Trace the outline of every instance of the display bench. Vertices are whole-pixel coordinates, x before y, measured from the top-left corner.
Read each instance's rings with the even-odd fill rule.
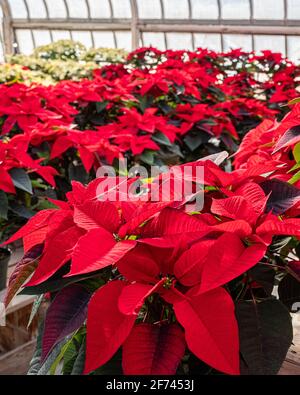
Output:
[[[0,374],[24,374],[27,372],[30,360],[33,354],[37,330],[37,319],[34,319],[28,330],[27,327],[34,298],[33,296],[19,295],[11,303],[5,313],[5,326],[0,326]],[[3,300],[5,294],[5,290],[0,292],[0,301]]]
[[[290,348],[285,361],[279,373],[281,375],[300,375],[300,312],[296,313],[298,314],[293,314],[293,325],[294,333],[293,344]]]
[[[26,295],[17,295],[10,303],[5,312],[5,317],[1,313],[0,320],[0,324],[3,324],[3,319],[5,318],[5,326],[1,325],[0,328],[0,375],[9,374],[26,374],[31,359],[35,348],[38,320],[39,319],[35,318],[29,328],[27,328],[32,307],[35,297]],[[8,277],[12,272],[16,263],[20,260],[23,254],[22,248],[16,248],[13,253],[9,264],[8,273]],[[4,299],[6,290],[2,290],[0,293],[0,304]],[[3,309],[3,305],[1,303],[0,308]]]

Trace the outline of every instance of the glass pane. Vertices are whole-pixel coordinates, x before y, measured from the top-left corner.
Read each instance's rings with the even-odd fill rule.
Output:
[[[288,58],[291,59],[293,61],[298,63],[299,65],[300,55],[300,43],[299,36],[290,36],[287,38]]]
[[[65,18],[67,17],[67,13],[64,1],[62,0],[55,0],[55,2],[52,0],[45,0],[46,2],[50,18]]]
[[[162,17],[161,3],[160,0],[151,0],[153,1],[145,0],[137,0],[139,17],[143,19],[158,19]]]
[[[3,63],[4,61],[4,55],[2,43],[0,43],[0,62]]]
[[[285,40],[284,36],[272,35],[255,35],[254,38],[254,46],[256,51],[266,50],[270,50],[274,52],[280,52],[284,54],[285,50]]]
[[[88,48],[92,47],[92,42],[91,33],[88,31],[71,31],[72,39],[81,43],[87,47]]]
[[[188,19],[189,17],[189,12],[188,1],[186,0],[163,0],[165,16],[166,19]]]
[[[217,0],[193,0],[191,1],[192,9],[192,18],[195,19],[217,19],[219,14]]]
[[[91,18],[110,18],[111,16],[111,12],[108,0],[100,0],[102,1],[96,0],[88,0],[88,4],[89,4]]]
[[[144,46],[152,46],[157,48],[161,50],[165,50],[165,44],[164,33],[158,32],[159,33],[153,32],[144,32],[143,35],[143,42]]]
[[[51,36],[49,31],[45,30],[33,30],[34,39],[36,47],[37,46],[46,45],[50,43],[51,43]]]
[[[85,0],[66,0],[67,2],[68,7],[70,16],[72,18],[88,18],[88,9]]]
[[[300,19],[300,1],[298,0],[287,0],[288,11],[287,14],[288,19]]]
[[[3,42],[3,36],[2,38],[3,30],[3,15],[1,5],[0,7],[0,42]]]
[[[111,0],[113,8],[113,17],[116,18],[131,18],[131,11],[130,0]]]
[[[26,7],[23,0],[9,0],[10,7],[13,19],[14,18],[26,18],[28,17]]]
[[[221,0],[221,17],[225,19],[249,19],[250,17],[250,9],[249,0]]]
[[[47,13],[45,7],[45,2],[44,4],[43,0],[27,0],[27,3],[29,11],[30,18],[47,18]]]
[[[103,47],[114,48],[115,46],[113,32],[109,31],[101,31],[97,32],[93,32],[93,36],[95,45],[96,48]]]
[[[192,41],[192,37],[191,33],[166,33],[167,41],[167,45],[168,49],[181,49],[192,50],[193,48]]]
[[[0,63],[4,61],[4,56],[3,39],[3,32],[2,27],[3,15],[1,7],[0,8]]]
[[[221,35],[219,34],[210,34],[196,33],[195,32],[194,37],[195,48],[207,48],[216,51],[221,51]]]
[[[68,40],[72,37],[71,36],[69,31],[57,30],[53,30],[52,33],[53,41],[64,40]]]
[[[283,19],[284,17],[284,7],[283,0],[251,0],[253,1],[254,13],[254,18],[261,19]]]
[[[18,29],[16,30],[16,34],[18,45],[19,51],[20,53],[28,55],[32,53],[34,48],[31,32],[29,29]]]
[[[131,32],[120,31],[116,31],[118,32],[115,32],[116,36],[117,46],[117,48],[124,49],[128,51],[131,51],[131,46],[132,48],[131,41]]]
[[[252,39],[250,35],[234,34],[224,34],[223,37],[224,47],[224,51],[228,51],[232,49],[241,48],[245,51],[252,51]]]

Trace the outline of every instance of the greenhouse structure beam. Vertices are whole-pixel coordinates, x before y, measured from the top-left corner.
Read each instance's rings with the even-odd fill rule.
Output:
[[[3,18],[3,38],[4,50],[6,54],[11,54],[13,51],[14,33],[12,19],[11,12],[9,4],[7,0],[0,0],[0,7],[2,8]]]
[[[187,23],[183,21],[175,20],[170,20],[166,23],[156,23],[152,20],[147,21],[143,20],[133,24],[132,20],[126,19],[115,20],[112,22],[106,20],[82,21],[77,19],[65,21],[65,20],[46,21],[43,19],[33,19],[29,20],[23,19],[20,19],[9,22],[9,33],[14,29],[69,30],[90,30],[94,31],[123,30],[131,31],[133,35],[132,42],[134,48],[138,46],[139,32],[177,32],[219,33],[242,34],[260,34],[283,35],[300,35],[300,25],[280,25],[262,24],[258,25],[224,24]]]

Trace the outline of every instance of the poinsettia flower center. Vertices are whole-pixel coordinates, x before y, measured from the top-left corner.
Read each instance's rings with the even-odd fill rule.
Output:
[[[122,240],[119,235],[114,233],[113,236],[116,241],[119,242]]]
[[[171,276],[167,276],[165,279],[164,284],[163,282],[163,287],[167,289],[170,289],[175,282],[176,281],[175,277]]]

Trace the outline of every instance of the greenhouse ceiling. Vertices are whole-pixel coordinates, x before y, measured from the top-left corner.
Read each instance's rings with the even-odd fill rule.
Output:
[[[36,47],[59,39],[70,38],[81,42],[89,47],[106,47],[131,49],[140,46],[152,45],[162,49],[168,48],[179,49],[193,49],[199,47],[206,47],[217,50],[224,50],[240,47],[246,50],[261,50],[266,48],[284,53],[295,61],[299,56],[300,44],[299,40],[300,30],[300,0],[138,0],[0,0],[1,8],[0,14],[1,22],[1,58],[6,53],[19,52],[28,54]]]

